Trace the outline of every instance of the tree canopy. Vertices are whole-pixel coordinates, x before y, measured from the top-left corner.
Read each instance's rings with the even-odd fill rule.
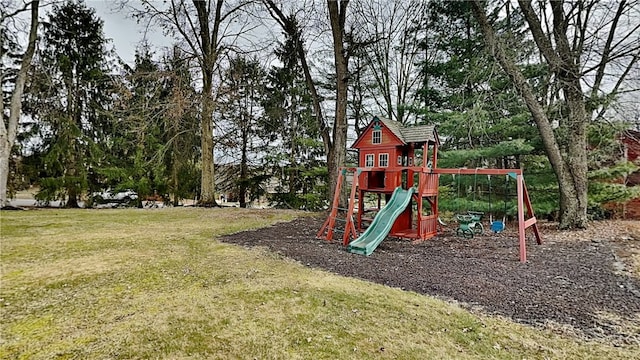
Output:
[[[157,29],[176,41],[169,49],[156,48],[149,42],[141,44],[131,65],[107,50],[103,22],[87,2],[69,1],[53,5],[40,25],[41,40],[25,43],[2,27],[3,89],[16,89],[4,94],[0,178],[22,179],[21,185],[39,185],[41,201],[62,200],[71,207],[103,190],[132,190],[139,194],[138,207],[146,197],[161,197],[172,204],[191,197],[204,206],[216,206],[220,198],[232,198],[244,206],[266,195],[273,205],[310,209],[323,209],[334,190],[339,167],[355,162],[347,148],[375,114],[409,125],[436,124],[442,139],[440,167],[523,168],[529,181],[537,211],[559,220],[562,228],[582,228],[602,204],[622,201],[636,195],[635,189],[615,182],[638,169],[626,161],[619,137],[627,129],[639,126],[640,111],[626,100],[640,89],[637,77],[640,43],[638,37],[640,4],[635,0],[612,2],[593,0],[539,2],[429,1],[244,1],[240,0],[139,2],[121,1],[117,4],[151,30]],[[443,193],[457,193],[458,179],[442,178]],[[38,29],[38,1],[20,10],[32,9],[32,29]],[[488,178],[475,185],[479,194],[489,189]],[[15,99],[24,99],[25,109],[11,107]],[[6,199],[7,187],[0,180],[0,191]],[[2,12],[3,22],[15,13]],[[26,92],[19,91],[23,80]]]

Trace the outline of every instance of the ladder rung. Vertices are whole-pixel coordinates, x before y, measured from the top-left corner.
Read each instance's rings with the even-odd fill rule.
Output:
[[[342,208],[338,207],[336,209],[343,211],[347,211],[350,209],[346,208]]]
[[[334,221],[338,221],[344,223],[348,220],[340,218],[335,218]]]

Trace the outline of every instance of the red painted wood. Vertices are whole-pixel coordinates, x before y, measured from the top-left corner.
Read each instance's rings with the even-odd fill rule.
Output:
[[[534,219],[534,221],[529,225],[524,227],[526,228],[530,226],[532,227],[538,245],[542,244],[542,238],[539,231],[531,202],[524,178],[522,178],[523,190],[524,199],[526,206],[527,213],[527,217]]]
[[[346,216],[347,220],[345,224],[345,231],[343,237],[343,245],[349,245],[350,239],[355,239],[357,236],[356,229],[355,229],[353,216],[355,205],[356,200],[355,195],[358,188],[360,170],[356,169],[353,175],[352,186],[350,194],[348,209]]]
[[[537,221],[535,217],[525,220],[525,229],[535,224]]]
[[[356,232],[353,220],[353,214],[355,203],[355,191],[358,186],[358,178],[357,174],[360,171],[355,168],[339,168],[339,174],[332,204],[332,208],[328,217],[315,237],[320,238],[330,241],[333,240],[333,235],[335,227],[335,222],[339,208],[339,200],[341,188],[345,178],[343,171],[350,172],[354,172],[349,206],[348,211],[346,216],[345,229],[343,236],[343,242],[347,241],[346,245],[348,242],[349,237],[357,238],[357,232]],[[325,230],[327,235],[324,236]]]
[[[507,175],[509,174],[522,175],[522,169],[491,169],[483,168],[469,169],[465,168],[459,169],[453,169],[437,168],[430,170],[434,173],[439,174],[449,174],[472,175]]]
[[[526,260],[526,242],[525,231],[524,206],[524,202],[523,185],[522,176],[518,175],[516,178],[517,186],[517,192],[518,214],[518,225],[519,247],[520,261],[524,263]]]
[[[317,238],[323,238],[328,241],[332,240],[334,227],[339,205],[339,197],[340,191],[343,181],[343,172],[340,168],[336,187],[333,199],[331,212],[330,212],[329,216],[321,228],[317,235]],[[326,230],[326,236],[322,236]]]
[[[404,144],[401,139],[400,139],[387,128],[386,126],[381,128],[382,134],[381,143],[377,144],[373,144],[373,135],[374,127],[372,122],[361,134],[360,136],[352,146],[354,148],[361,150],[383,147],[392,147],[405,145]]]

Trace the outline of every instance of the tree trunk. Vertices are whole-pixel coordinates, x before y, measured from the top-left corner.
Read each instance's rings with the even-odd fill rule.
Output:
[[[298,113],[294,110],[289,112],[290,140],[290,148],[289,161],[291,165],[291,169],[288,174],[288,181],[289,187],[288,191],[289,195],[293,197],[296,193],[296,181],[298,174],[298,166],[297,162],[298,150],[297,140],[298,132]],[[297,100],[297,95],[291,94],[291,109],[297,109],[298,104]]]
[[[207,77],[204,81],[202,93],[202,102],[203,106],[202,110],[201,129],[202,164],[201,185],[201,193],[199,205],[209,207],[218,205],[215,198],[214,148],[213,143],[213,105],[212,82],[212,71],[210,76],[208,73]]]
[[[27,48],[22,58],[21,65],[16,79],[16,83],[11,96],[9,112],[8,123],[5,124],[4,111],[4,102],[1,100],[0,110],[0,209],[9,205],[7,196],[9,171],[9,161],[12,148],[15,142],[19,120],[21,115],[22,105],[22,98],[27,77],[35,49],[35,45],[37,37],[37,29],[39,21],[38,17],[39,9],[39,1],[31,1],[31,18],[29,35]]]
[[[560,229],[586,228],[586,140],[584,136],[586,125],[583,118],[579,120],[579,107],[569,111],[574,114],[569,120],[578,128],[570,130],[570,141],[575,141],[570,147],[567,159],[563,158],[560,147],[557,142],[551,125],[542,106],[538,101],[532,89],[514,62],[507,54],[503,46],[496,38],[495,33],[488,21],[481,1],[473,0],[472,7],[474,16],[478,22],[488,48],[507,74],[513,81],[516,88],[520,93],[537,125],[547,156],[558,181],[560,200]],[[576,89],[565,91],[566,96],[577,97]],[[577,105],[569,103],[569,107]],[[576,156],[575,161],[571,156]]]
[[[241,139],[242,143],[241,152],[240,177],[239,192],[239,204],[240,208],[247,208],[246,196],[247,190],[248,166],[248,161],[247,157],[248,147],[248,126],[247,119],[244,120],[240,120],[242,121],[241,128]],[[243,114],[240,116],[252,116],[247,114]]]
[[[571,196],[563,209],[561,204],[561,215],[560,228],[585,228],[587,224],[588,192],[587,174],[588,170],[587,161],[587,125],[590,120],[587,115],[585,104],[585,97],[581,88],[580,81],[579,56],[572,51],[567,35],[567,24],[563,8],[562,2],[552,2],[551,5],[553,14],[554,36],[557,46],[557,53],[561,65],[554,69],[557,74],[558,80],[563,91],[568,110],[567,132],[568,140],[567,153],[565,158],[572,181],[573,188],[569,189]]]
[[[222,17],[222,10],[223,0],[216,1],[213,25],[213,29],[210,28],[209,19],[211,8],[207,2],[194,0],[193,3],[197,11],[200,30],[199,34],[200,40],[200,48],[202,52],[200,60],[203,79],[202,101],[201,136],[202,158],[201,191],[201,196],[199,201],[199,205],[207,207],[214,206],[218,206],[215,197],[215,184],[213,120],[214,101],[213,94],[213,82],[214,68],[217,61],[218,51],[217,45],[219,29]],[[191,46],[195,50],[197,46]]]
[[[2,208],[9,205],[8,196],[7,197],[8,189],[9,165],[10,154],[12,147],[5,134],[0,134],[0,208]]]
[[[67,191],[67,200],[65,206],[67,208],[79,208],[78,199],[79,194],[77,180],[78,182],[77,158],[75,155],[71,155],[67,158],[68,162],[64,177],[64,181],[65,183],[63,187],[65,187]]]
[[[583,94],[580,88],[579,79],[575,78],[566,81],[563,85],[563,88],[568,107],[568,144],[567,153],[565,157],[572,182],[572,188],[568,189],[569,193],[564,195],[566,198],[565,202],[561,201],[561,211],[560,228],[586,228],[587,224],[588,196],[588,180],[587,175],[588,169],[586,148],[587,150],[587,136],[586,138],[588,118],[583,99]]]
[[[347,114],[348,88],[349,73],[348,72],[348,55],[344,46],[345,22],[346,12],[349,1],[344,0],[340,1],[334,1],[328,0],[329,15],[333,38],[335,68],[336,70],[336,108],[333,132],[333,145],[329,152],[327,161],[329,173],[329,196],[333,195],[336,189],[339,172],[339,167],[344,166],[346,155],[346,150],[347,130],[348,126],[346,114]],[[341,203],[345,200],[343,195]]]
[[[179,191],[178,166],[178,161],[175,148],[172,152],[171,171],[172,194],[171,199],[173,206],[179,206],[179,199],[178,195]]]

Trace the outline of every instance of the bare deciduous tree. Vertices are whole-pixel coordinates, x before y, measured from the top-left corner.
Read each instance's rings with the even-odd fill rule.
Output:
[[[327,1],[329,12],[329,19],[332,31],[334,57],[336,73],[336,108],[333,126],[329,126],[324,116],[322,105],[322,99],[318,92],[316,82],[313,78],[310,69],[302,31],[295,16],[295,10],[289,15],[285,14],[283,8],[273,0],[263,0],[272,17],[296,43],[296,52],[302,67],[306,83],[311,95],[316,119],[324,145],[329,175],[329,194],[333,194],[337,183],[338,173],[338,168],[344,165],[346,154],[346,146],[348,125],[346,116],[347,112],[347,87],[349,79],[348,62],[348,52],[345,48],[345,28],[346,12],[349,1]]]
[[[514,61],[508,54],[503,43],[496,33],[488,19],[482,1],[474,0],[472,6],[474,15],[485,37],[485,41],[491,53],[499,62],[506,73],[511,77],[535,120],[547,154],[558,181],[560,193],[560,227],[566,229],[587,227],[587,126],[595,115],[602,115],[607,107],[607,102],[598,99],[611,97],[621,90],[629,73],[637,66],[640,47],[637,31],[640,26],[637,21],[639,3],[622,0],[612,8],[613,3],[596,0],[584,0],[569,2],[551,1],[548,8],[544,2],[536,12],[530,0],[518,0],[519,4],[542,58],[547,65],[555,88],[559,89],[559,98],[566,108],[561,124],[567,135],[562,147],[551,124],[543,103],[539,101]],[[603,98],[605,79],[610,68],[614,68],[615,80],[607,83],[609,89]],[[623,25],[620,20],[624,17],[637,19]],[[599,39],[606,39],[603,44]]]
[[[25,4],[24,8],[11,13],[7,12],[4,7],[0,12],[0,24],[4,31],[7,31],[6,23],[16,16],[30,7],[30,24],[27,49],[22,55],[18,72],[15,78],[15,83],[11,91],[9,108],[7,115],[4,105],[4,87],[2,93],[2,98],[0,101],[0,208],[8,205],[7,193],[7,189],[9,170],[9,158],[16,139],[19,122],[22,110],[22,102],[24,89],[30,67],[36,46],[39,8],[39,1],[35,0]],[[5,55],[10,55],[5,50],[5,34],[0,34],[0,61],[5,62]],[[9,73],[3,63],[0,67],[0,83],[4,86],[5,79]]]
[[[336,0],[327,0],[328,9],[333,41],[333,50],[335,64],[336,82],[336,106],[333,130],[333,144],[328,154],[327,164],[329,171],[330,190],[335,192],[334,187],[337,183],[339,166],[344,166],[346,156],[346,146],[348,125],[347,118],[347,112],[349,73],[348,67],[349,57],[349,53],[345,46],[345,35],[346,37],[345,25],[347,9],[349,2],[348,0],[334,1]]]
[[[246,32],[250,24],[236,21],[242,10],[249,2],[242,0],[235,1],[213,0],[194,0],[190,2],[186,0],[172,0],[161,3],[150,0],[142,0],[145,9],[133,11],[136,16],[149,19],[158,23],[168,31],[176,35],[184,41],[185,47],[184,51],[197,60],[202,78],[201,125],[201,139],[202,161],[201,194],[199,204],[203,206],[216,206],[215,191],[214,144],[214,124],[213,115],[216,107],[214,93],[214,77],[222,52],[233,44],[236,39]]]
[[[424,22],[426,14],[426,3],[422,1],[399,1],[392,2],[381,0],[361,1],[353,3],[353,35],[355,39],[355,46],[359,48],[358,52],[365,60],[376,88],[370,86],[368,94],[385,117],[405,123],[407,119],[405,108],[413,105],[414,97],[423,80],[423,76],[419,69],[419,62],[424,59],[424,51],[420,49],[419,28]]]

